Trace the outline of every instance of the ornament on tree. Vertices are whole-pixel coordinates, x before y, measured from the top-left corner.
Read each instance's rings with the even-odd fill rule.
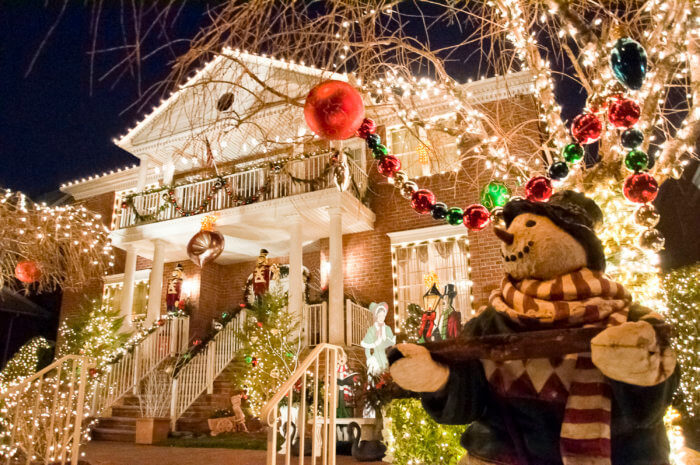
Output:
[[[647,228],[652,228],[658,224],[660,217],[658,210],[651,204],[646,204],[639,207],[636,211],[634,215],[635,223],[640,226]]]
[[[642,171],[648,168],[649,159],[646,153],[642,151],[637,149],[632,149],[626,156],[624,161],[626,166],[630,171],[637,172]]]
[[[216,216],[210,215],[206,215],[202,220],[201,230],[191,238],[187,246],[187,253],[192,262],[201,267],[214,260],[223,252],[224,246],[224,236],[220,233],[212,229],[216,220]]]
[[[657,253],[664,249],[665,243],[665,239],[659,231],[655,229],[647,229],[640,235],[639,244],[641,248]]]
[[[424,214],[430,214],[436,202],[436,198],[434,193],[429,190],[425,189],[420,189],[413,193],[411,200],[411,206],[417,213]]]
[[[36,262],[29,260],[25,260],[17,263],[15,267],[15,277],[20,281],[26,284],[32,283],[37,281],[41,278],[42,274],[41,270]]]
[[[404,198],[409,200],[412,199],[413,194],[418,190],[418,187],[416,183],[412,181],[407,181],[402,185],[400,189],[400,193]]]
[[[458,207],[450,207],[445,218],[447,223],[453,226],[457,226],[462,224],[464,220],[464,213],[462,209]]]
[[[548,173],[550,178],[556,181],[560,181],[565,180],[569,173],[569,169],[568,164],[564,161],[558,161],[551,164],[548,169]]]
[[[321,138],[329,140],[344,140],[355,135],[363,122],[364,116],[364,106],[361,95],[355,88],[346,82],[335,80],[328,80],[312,88],[307,97],[304,107],[304,116],[307,124],[311,130]]]
[[[245,363],[247,364],[251,364],[253,359],[253,357],[249,355],[246,355],[244,358]]]
[[[637,203],[647,203],[652,201],[655,199],[658,192],[658,183],[652,176],[647,173],[637,173],[629,176],[626,179],[623,186],[623,194],[629,201]]]
[[[370,134],[375,134],[377,127],[375,122],[371,119],[365,117],[357,131],[357,136],[363,139],[367,139]]]
[[[485,228],[489,224],[490,218],[489,210],[485,206],[478,204],[473,204],[464,211],[463,220],[464,225],[470,230],[475,231],[479,231]]]
[[[584,156],[584,149],[580,144],[572,143],[565,146],[562,152],[562,156],[566,162],[574,164],[582,160]]]
[[[622,133],[620,137],[621,145],[625,148],[630,149],[634,149],[641,145],[644,139],[643,132],[635,128],[631,128],[626,130]]]
[[[436,202],[433,206],[431,214],[432,214],[433,219],[438,220],[444,220],[449,212],[448,207],[445,203],[441,202]]]
[[[525,187],[526,198],[531,201],[544,202],[548,200],[552,196],[553,190],[551,180],[543,176],[537,176],[530,179],[527,183]]]
[[[647,72],[647,55],[642,45],[630,38],[621,38],[615,44],[611,53],[610,60],[610,65],[614,75],[618,81],[630,89],[637,90],[641,88]]]
[[[511,192],[505,184],[499,181],[491,181],[481,190],[480,199],[483,206],[490,210],[496,207],[501,207],[505,205],[511,196]]]
[[[379,173],[387,177],[393,177],[395,173],[401,169],[401,161],[396,157],[392,155],[384,155],[379,161],[377,166]]]
[[[625,98],[611,100],[608,105],[608,120],[614,127],[621,128],[630,128],[638,122],[641,112],[640,106],[634,100]]]
[[[599,118],[594,113],[585,113],[575,117],[571,126],[571,132],[574,139],[580,144],[589,144],[598,140],[602,133],[602,124]]]
[[[252,357],[251,361],[251,365],[254,367],[256,367],[258,364],[258,359],[256,357]]]

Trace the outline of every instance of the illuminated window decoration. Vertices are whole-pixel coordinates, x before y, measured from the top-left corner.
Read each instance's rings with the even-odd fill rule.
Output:
[[[401,241],[401,235],[410,235],[414,231],[406,231],[392,234],[392,260],[394,295],[394,306],[398,324],[396,330],[401,331],[401,323],[407,316],[408,304],[422,305],[428,279],[432,284],[436,280],[444,285],[450,283],[455,285],[458,294],[454,301],[454,307],[462,316],[463,321],[473,316],[471,270],[468,238],[466,234],[452,235],[444,233],[446,227],[415,229],[417,235],[429,235],[432,228],[437,235],[428,238],[422,237],[413,240]]]
[[[133,321],[144,319],[147,313],[150,275],[150,269],[146,270],[137,270],[135,274],[133,302],[132,311],[128,317]],[[121,305],[123,285],[123,274],[106,276],[102,295],[103,303],[120,312],[121,312]]]

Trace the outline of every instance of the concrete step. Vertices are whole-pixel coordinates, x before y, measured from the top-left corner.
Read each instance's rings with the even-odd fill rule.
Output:
[[[121,417],[126,417],[137,418],[141,416],[140,408],[136,405],[123,405],[119,406],[114,406],[112,409],[112,416]]]
[[[129,442],[133,443],[135,440],[135,430],[116,429],[95,427],[92,431],[92,439],[101,441],[124,442]]]

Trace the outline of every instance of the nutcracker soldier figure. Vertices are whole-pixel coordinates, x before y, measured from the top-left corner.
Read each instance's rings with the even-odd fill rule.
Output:
[[[269,252],[265,249],[261,249],[253,275],[253,292],[256,299],[268,291],[272,282],[279,280],[279,267],[275,264],[270,265],[267,258]]]
[[[167,311],[170,312],[178,312],[178,306],[181,296],[183,277],[183,266],[178,263],[175,268],[170,278],[167,283],[166,301]]]

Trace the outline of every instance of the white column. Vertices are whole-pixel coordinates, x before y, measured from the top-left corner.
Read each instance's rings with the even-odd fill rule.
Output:
[[[136,266],[137,255],[134,246],[130,244],[125,245],[126,256],[124,274],[124,279],[122,291],[120,312],[121,316],[124,316],[124,324],[127,326],[131,326],[131,318],[133,310],[133,305],[134,285]]]
[[[344,345],[344,306],[343,261],[342,230],[342,211],[341,207],[329,207],[330,221],[329,254],[330,268],[328,284],[329,288],[328,342],[332,344]]]
[[[171,158],[167,163],[163,165],[163,185],[168,185],[172,184],[173,179],[174,175],[174,163]]]
[[[299,215],[289,217],[290,238],[289,257],[289,291],[288,293],[289,307],[291,314],[301,316],[303,304],[303,260],[301,219]]]
[[[147,174],[149,166],[149,158],[145,157],[140,160],[138,175],[137,187],[137,191],[140,192],[144,190],[146,185],[147,179]]]
[[[147,312],[147,324],[150,324],[160,318],[161,310],[161,299],[163,283],[165,242],[160,239],[154,239],[154,251],[151,270],[149,280],[149,292]]]

